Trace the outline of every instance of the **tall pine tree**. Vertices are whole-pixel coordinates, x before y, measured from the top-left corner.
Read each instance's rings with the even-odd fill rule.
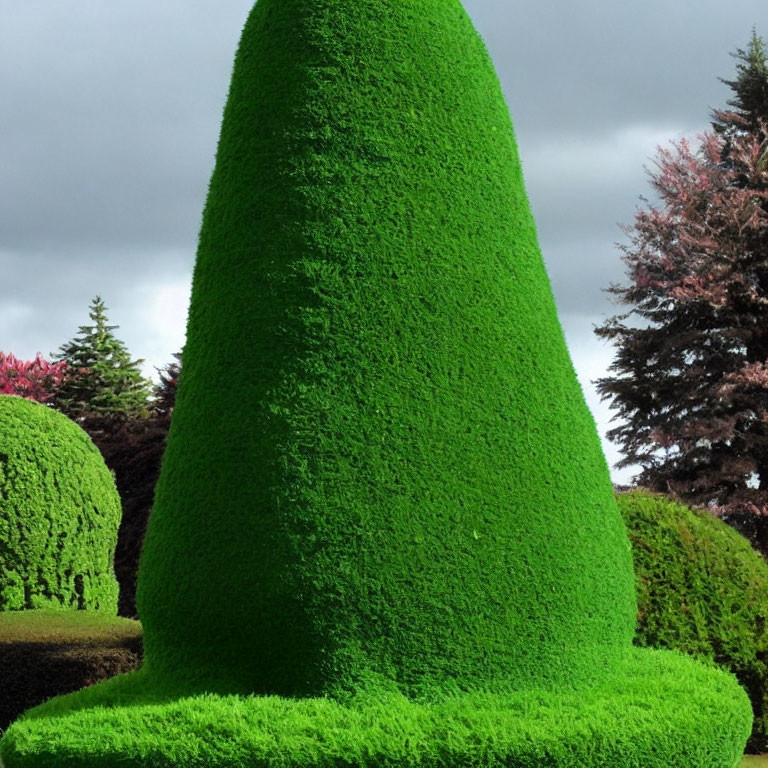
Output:
[[[132,360],[124,342],[117,338],[113,332],[120,326],[108,324],[107,307],[98,295],[90,304],[89,316],[93,324],[80,327],[78,335],[60,348],[54,357],[67,363],[71,373],[58,389],[53,400],[54,406],[72,418],[81,421],[92,416],[109,419],[122,420],[147,415],[152,384],[139,372],[142,359]]]
[[[739,167],[734,158],[734,140],[754,135],[758,141],[765,141],[768,136],[768,53],[765,42],[753,29],[752,36],[746,49],[739,49],[731,54],[737,61],[737,74],[735,80],[719,79],[733,90],[734,96],[727,103],[729,108],[721,110],[713,110],[712,128],[722,138],[721,161],[738,171],[733,182],[743,187],[749,185],[749,175],[745,168]],[[768,168],[768,151],[763,150],[759,162],[762,169]]]
[[[614,342],[618,352],[607,377],[598,380],[597,389],[604,399],[609,399],[622,423],[607,434],[621,445],[624,457],[619,466],[641,465],[638,482],[653,489],[674,492],[688,502],[705,504],[725,514],[768,514],[768,206],[768,174],[765,167],[768,72],[763,41],[754,33],[748,50],[735,53],[741,61],[735,81],[726,81],[736,93],[728,110],[714,112],[714,131],[702,135],[694,149],[685,141],[660,151],[650,180],[661,202],[637,213],[633,226],[625,229],[631,240],[623,249],[630,284],[608,289],[630,311],[607,320],[595,333]],[[768,525],[760,546],[768,551]],[[640,319],[640,325],[625,322],[632,316]]]

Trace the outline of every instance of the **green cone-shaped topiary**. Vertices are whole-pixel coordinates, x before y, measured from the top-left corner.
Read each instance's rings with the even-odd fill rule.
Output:
[[[57,607],[96,610],[114,616],[117,611],[118,585],[114,575],[113,560],[121,514],[121,506],[114,480],[101,455],[87,434],[74,422],[51,408],[16,396],[0,395],[0,611]]]
[[[433,685],[505,688],[583,682],[607,674],[625,653],[635,629],[631,558],[596,431],[568,357],[525,196],[509,116],[486,50],[458,2],[261,1],[245,29],[228,103],[198,251],[183,378],[144,553],[148,564],[139,587],[139,606],[154,671],[174,676],[202,666],[260,693],[319,695],[352,689],[373,676],[411,694]],[[244,367],[241,375],[230,375],[235,359]]]
[[[179,393],[139,575],[139,610],[145,629],[146,665],[141,671],[42,706],[11,729],[1,744],[6,767],[49,766],[442,766],[461,765],[733,768],[750,728],[749,702],[733,678],[670,653],[632,650],[635,608],[629,541],[617,510],[599,440],[567,353],[526,199],[509,116],[488,54],[458,0],[259,0],[248,22],[238,54],[201,235]]]

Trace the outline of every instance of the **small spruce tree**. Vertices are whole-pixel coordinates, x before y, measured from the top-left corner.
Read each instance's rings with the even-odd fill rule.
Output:
[[[80,326],[78,335],[59,349],[54,358],[67,363],[71,372],[58,389],[53,399],[53,405],[72,418],[82,421],[91,416],[120,420],[141,416],[147,413],[151,383],[140,374],[142,359],[132,360],[124,342],[117,338],[113,332],[120,326],[108,324],[107,307],[98,295],[91,303],[88,313],[93,325]]]

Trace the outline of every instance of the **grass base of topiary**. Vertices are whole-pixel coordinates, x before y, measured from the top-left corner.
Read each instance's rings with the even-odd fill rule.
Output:
[[[391,694],[369,695],[344,704],[329,698],[290,699],[273,696],[176,695],[157,689],[145,668],[35,708],[15,723],[0,743],[0,752],[6,768],[249,768],[257,766],[295,766],[303,768],[338,766],[503,766],[519,768],[733,768],[740,761],[753,718],[748,699],[733,677],[720,670],[691,660],[675,652],[635,649],[621,674],[599,689],[561,692],[519,692],[506,695],[475,693],[422,702]]]

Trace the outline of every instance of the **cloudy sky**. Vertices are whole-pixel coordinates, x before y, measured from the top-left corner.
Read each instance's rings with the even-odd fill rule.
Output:
[[[128,3],[88,0],[1,0],[0,17],[0,349],[24,357],[52,353],[86,322],[90,298],[101,293],[133,356],[144,358],[149,375],[183,345],[189,289],[199,223],[238,37],[253,0],[132,0]],[[613,355],[611,347],[594,336],[592,328],[617,311],[602,289],[624,278],[624,269],[615,243],[624,239],[618,224],[631,222],[641,194],[650,195],[645,172],[658,145],[707,129],[710,108],[723,106],[731,93],[717,78],[735,73],[729,51],[745,47],[753,28],[768,37],[765,0],[646,0],[639,2],[540,0],[465,0],[465,6],[491,50],[515,124],[526,181],[545,259],[576,369],[603,436],[612,412],[595,396],[592,380],[605,374]],[[619,459],[616,448],[604,441],[609,463]],[[615,481],[626,480],[632,471],[613,472]]]

